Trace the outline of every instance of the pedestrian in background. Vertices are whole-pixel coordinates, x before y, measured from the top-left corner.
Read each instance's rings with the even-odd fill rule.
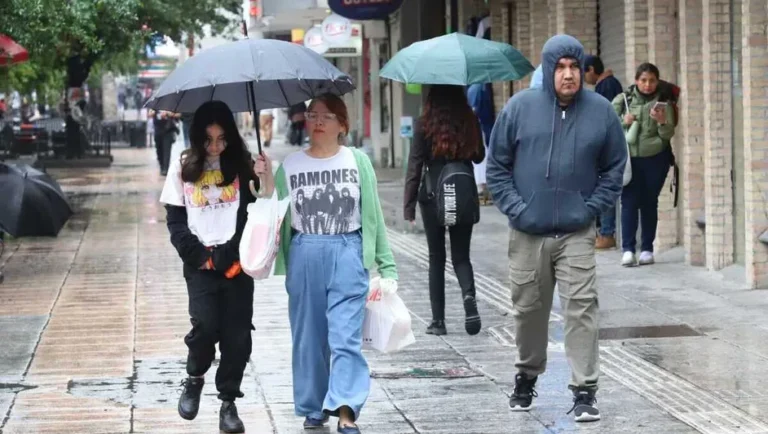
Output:
[[[432,85],[429,91],[423,114],[419,120],[410,153],[405,184],[404,205],[404,219],[414,223],[416,203],[419,203],[429,250],[429,291],[432,314],[432,320],[425,333],[444,336],[447,332],[445,321],[445,264],[446,260],[445,241],[446,226],[439,226],[437,203],[428,192],[428,182],[432,191],[437,190],[438,178],[447,162],[481,163],[485,158],[485,151],[480,124],[461,87],[448,85]],[[475,335],[481,331],[481,319],[477,308],[474,275],[470,257],[470,248],[473,228],[473,224],[457,224],[449,228],[453,267],[459,283],[465,311],[465,328],[468,334]]]
[[[496,205],[510,219],[509,264],[512,298],[515,310],[515,341],[518,353],[515,387],[509,404],[512,411],[529,411],[532,406],[537,378],[546,370],[549,322],[555,284],[558,288],[565,322],[565,351],[572,373],[569,386],[574,396],[573,411],[577,422],[600,420],[595,397],[598,386],[599,367],[598,328],[598,296],[596,288],[595,221],[598,214],[613,206],[621,191],[627,151],[623,130],[609,102],[594,92],[583,91],[584,48],[579,41],[569,35],[558,35],[550,39],[542,49],[542,87],[523,91],[511,98],[500,115],[493,129],[488,167],[488,185]]]
[[[483,146],[486,147],[490,140],[490,136],[495,120],[495,115],[493,105],[493,100],[492,85],[489,83],[476,83],[468,87],[467,96],[469,103],[480,122],[482,132]],[[480,200],[482,205],[490,205],[492,202],[487,188],[486,169],[487,171],[485,159],[479,163],[473,163],[475,168],[475,175],[480,195]]]
[[[214,101],[205,103],[195,112],[190,129],[191,147],[183,152],[180,159],[172,163],[159,201],[166,204],[168,226],[172,243],[182,260],[189,299],[189,312],[192,330],[183,338],[189,350],[186,365],[188,378],[183,381],[183,390],[178,403],[178,412],[183,419],[191,420],[197,417],[205,375],[215,358],[217,342],[221,355],[216,377],[216,386],[222,403],[219,414],[221,431],[228,433],[244,433],[244,426],[237,412],[234,400],[244,396],[240,389],[244,371],[250,356],[254,282],[252,278],[241,271],[239,264],[239,246],[247,215],[247,205],[255,200],[248,187],[250,181],[258,182],[257,176],[271,175],[271,164],[266,157],[260,155],[255,165],[237,128],[234,116],[225,102]],[[269,196],[274,187],[269,177],[265,182],[265,193]]]
[[[622,249],[624,253],[622,259],[622,266],[648,265],[654,263],[654,244],[658,222],[658,200],[666,180],[673,158],[670,142],[675,132],[675,111],[669,104],[673,97],[670,83],[660,84],[660,71],[654,64],[644,63],[637,68],[634,85],[614,98],[613,105],[615,111],[621,118],[624,128],[629,132],[627,140],[631,159],[632,179],[622,192]],[[638,259],[636,255],[638,224],[641,230],[641,252]]]
[[[623,88],[620,82],[613,74],[612,70],[606,70],[602,61],[598,56],[588,55],[585,59],[585,82],[594,86],[594,91],[604,97],[609,101],[613,101],[615,97],[623,92]],[[606,211],[601,213],[598,219],[599,227],[599,231],[596,243],[596,249],[610,249],[616,247],[615,233],[616,231],[616,211],[615,205]]]
[[[177,135],[179,131],[174,114],[166,111],[157,111],[153,121],[155,137],[155,143],[158,162],[159,163],[161,176],[166,176],[168,172],[169,168],[172,147]]]
[[[301,102],[290,107],[288,113],[288,118],[290,122],[289,137],[289,143],[294,146],[302,146],[304,141],[305,123],[305,114],[307,107],[305,103]]]
[[[283,222],[280,251],[275,266],[275,275],[286,274],[286,288],[289,299],[289,314],[292,337],[292,360],[294,407],[296,415],[305,417],[304,429],[321,429],[332,415],[339,418],[337,431],[342,434],[360,434],[356,422],[370,392],[370,375],[367,362],[362,352],[362,331],[369,286],[369,270],[376,265],[381,276],[382,291],[395,291],[397,275],[393,257],[387,240],[386,229],[379,199],[375,172],[369,158],[362,151],[344,146],[349,129],[349,118],[346,105],[340,97],[329,94],[313,99],[306,113],[310,145],[308,149],[294,152],[285,159],[275,176],[279,198],[291,197],[290,209]],[[345,221],[330,225],[332,215],[340,219],[341,214],[333,214],[342,203],[336,192],[348,192],[346,203],[354,208],[344,216]],[[305,223],[306,198],[310,198],[316,220],[309,228]]]

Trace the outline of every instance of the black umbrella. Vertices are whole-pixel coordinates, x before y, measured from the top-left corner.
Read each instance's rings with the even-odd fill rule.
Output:
[[[14,237],[31,236],[56,236],[69,218],[73,213],[65,195],[56,181],[45,173],[24,164],[13,165],[0,163],[0,228]]]
[[[216,100],[225,102],[233,112],[253,112],[254,119],[258,119],[259,110],[287,107],[304,102],[324,93],[340,95],[353,91],[355,87],[350,77],[339,70],[319,54],[301,45],[273,39],[244,39],[204,50],[184,62],[167,77],[146,104],[146,108],[182,113],[194,113],[200,105],[208,101]],[[261,154],[261,139],[259,133],[258,122],[254,122],[259,149]]]

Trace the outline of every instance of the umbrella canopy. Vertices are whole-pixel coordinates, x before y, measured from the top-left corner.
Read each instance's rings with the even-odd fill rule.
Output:
[[[439,37],[414,43],[398,52],[381,70],[380,76],[386,78],[405,83],[464,85],[502,81],[519,80],[535,69],[530,62],[516,49],[510,45],[457,33],[453,33]]]
[[[11,165],[0,162],[0,227],[14,237],[31,236],[56,236],[73,212],[63,192],[59,186],[50,176],[27,165]]]
[[[29,57],[27,50],[12,39],[4,34],[0,34],[0,66],[6,66],[27,61]]]
[[[223,101],[235,112],[257,111],[263,109],[288,107],[326,93],[341,95],[356,89],[351,78],[340,71],[320,55],[302,45],[271,39],[245,39],[205,50],[187,60],[168,76],[145,106],[152,109],[171,111],[177,113],[192,113],[203,103],[213,100]]]

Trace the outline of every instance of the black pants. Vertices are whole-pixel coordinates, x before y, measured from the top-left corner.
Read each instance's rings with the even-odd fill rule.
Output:
[[[445,320],[445,265],[446,261],[445,240],[446,227],[437,225],[437,212],[435,206],[428,203],[420,203],[420,207],[429,251],[429,286],[430,298],[433,320]],[[475,296],[475,286],[473,269],[470,260],[470,248],[473,225],[462,225],[449,228],[451,247],[451,254],[454,271],[458,279],[461,290],[462,298],[468,295]]]
[[[220,362],[216,375],[216,385],[219,399],[230,401],[243,396],[240,387],[246,365],[251,355],[252,345],[251,331],[252,327],[254,280],[243,272],[232,279],[225,278],[221,272],[196,270],[185,265],[184,273],[187,284],[189,299],[189,312],[192,329],[184,338],[189,350],[186,368],[189,376],[202,376],[207,372],[215,358],[215,344],[219,342],[219,348],[221,353]]]

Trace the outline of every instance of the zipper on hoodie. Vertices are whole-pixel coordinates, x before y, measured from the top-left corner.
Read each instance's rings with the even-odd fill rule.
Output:
[[[559,238],[559,233],[557,227],[559,224],[559,216],[557,204],[557,195],[560,189],[559,180],[560,182],[559,173],[559,167],[557,173],[555,194],[553,196],[553,204],[555,220],[554,219],[555,233],[555,239]],[[561,124],[558,133],[558,143],[562,143],[563,132],[564,130],[564,125],[566,117],[566,110],[558,105],[561,110]],[[561,148],[558,148],[558,163],[561,157],[560,154]]]

